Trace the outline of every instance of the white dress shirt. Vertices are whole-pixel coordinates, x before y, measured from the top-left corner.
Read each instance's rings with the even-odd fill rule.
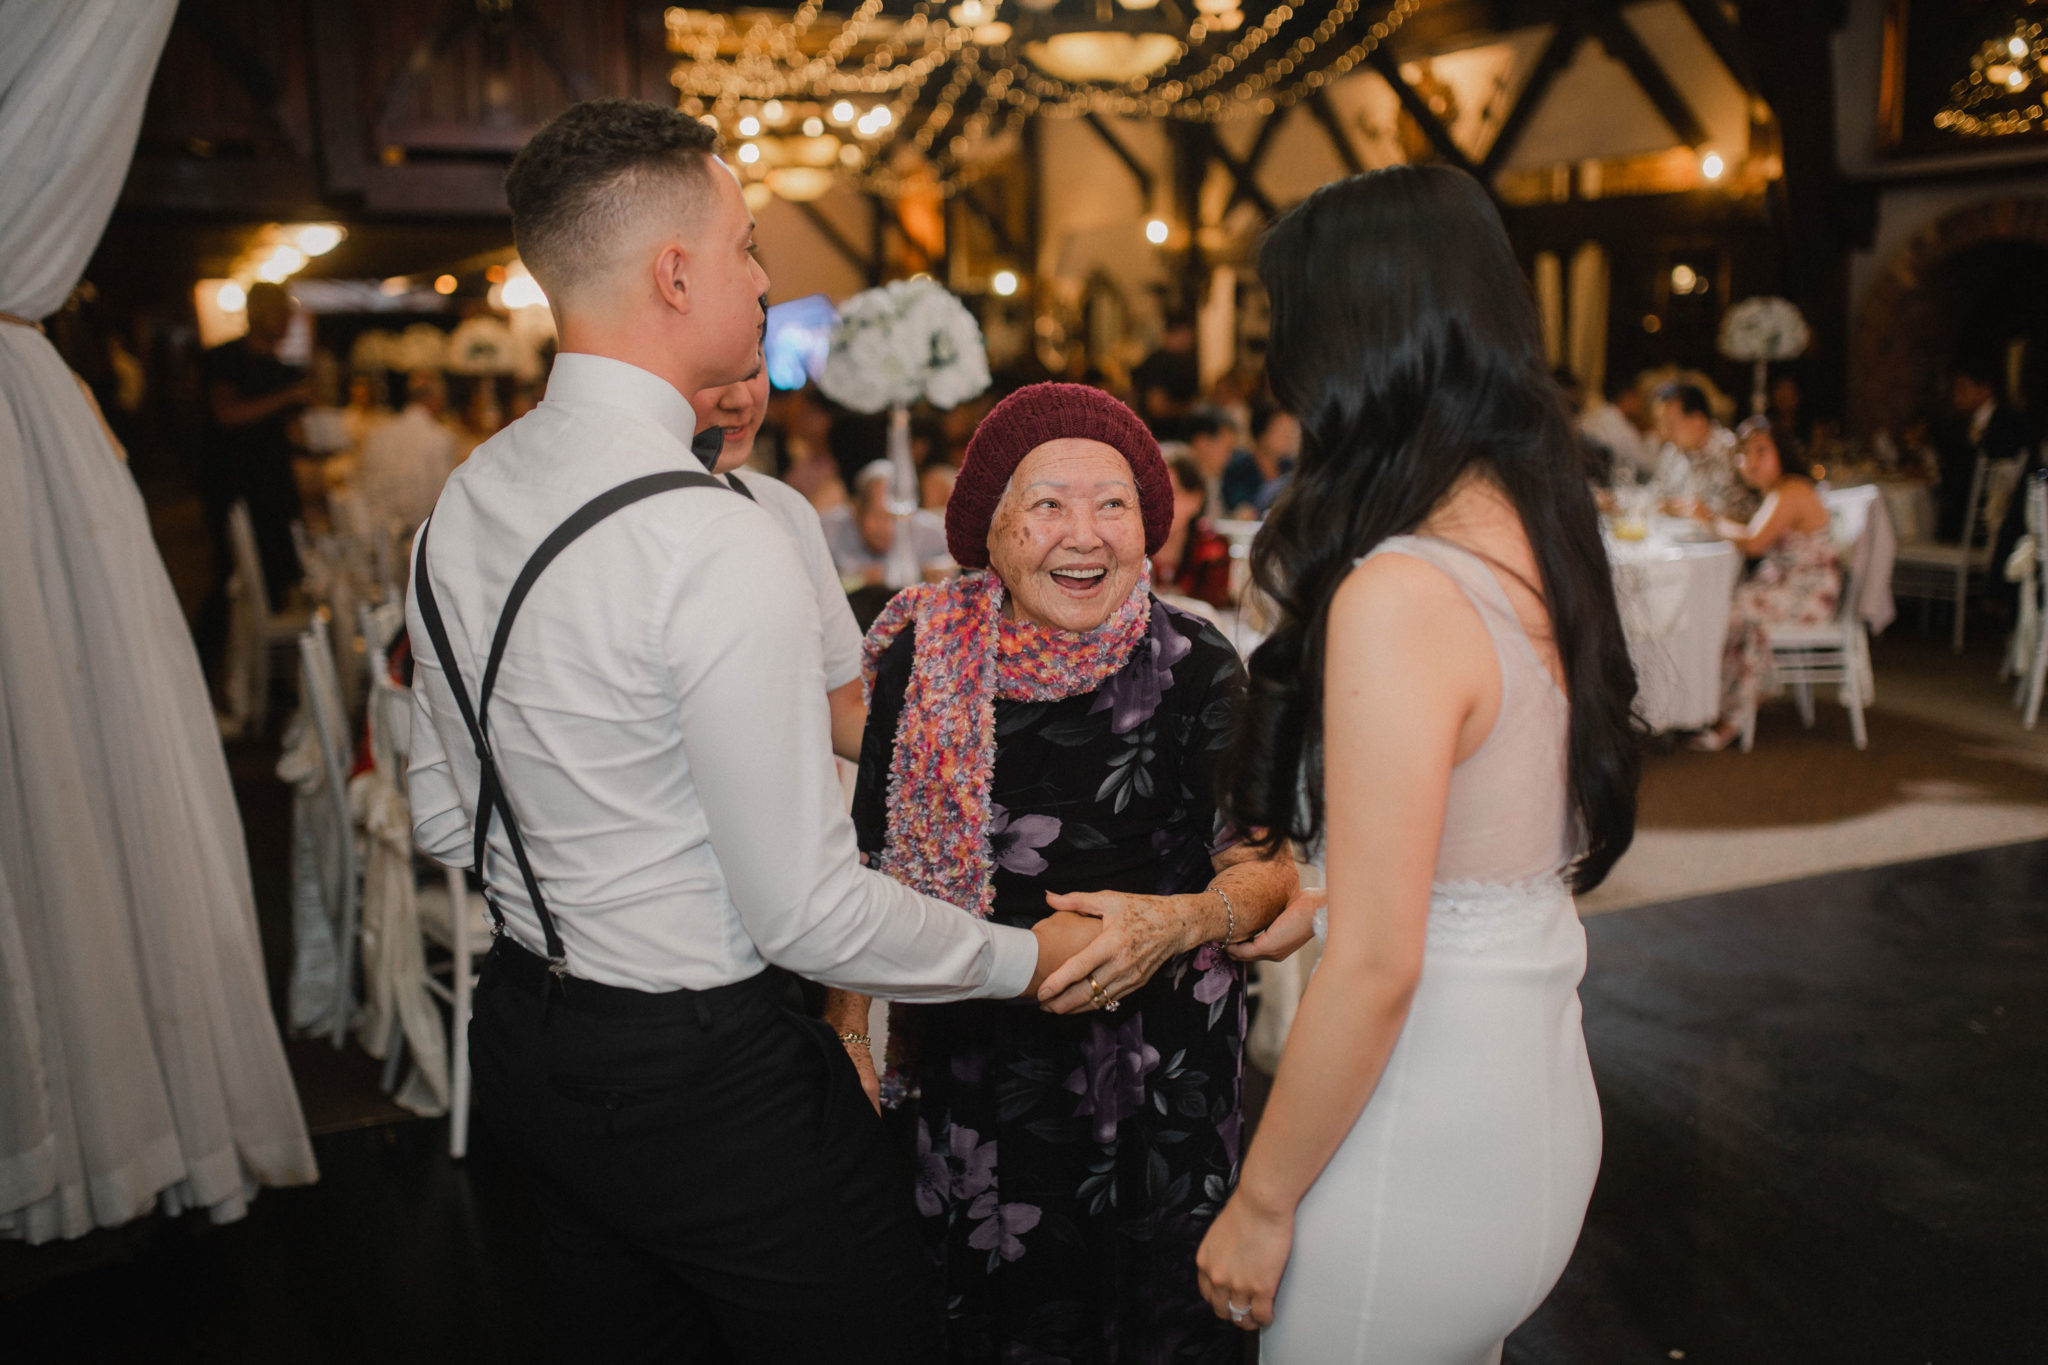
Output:
[[[825,686],[832,691],[861,677],[863,638],[835,564],[818,512],[803,494],[775,477],[749,468],[738,471],[749,493],[784,526],[812,588],[818,608]]]
[[[787,533],[763,507],[727,490],[696,488],[659,494],[614,514],[567,548],[537,581],[515,623],[490,705],[489,729],[500,772],[574,976],[639,990],[704,989],[751,977],[770,961],[827,984],[885,997],[930,1001],[1022,994],[1037,960],[1029,932],[987,923],[861,867],[832,762],[817,610]],[[450,477],[429,526],[427,561],[458,663],[473,700],[504,596],[533,549],[580,504],[621,482],[657,472],[702,469],[689,447],[695,424],[688,402],[665,380],[625,363],[576,352],[558,355],[543,403],[489,440]],[[473,748],[411,594],[406,609],[417,662],[409,786],[417,844],[436,860],[459,867],[469,860],[479,771]],[[485,877],[515,939],[538,953],[544,941],[499,819],[492,822]]]

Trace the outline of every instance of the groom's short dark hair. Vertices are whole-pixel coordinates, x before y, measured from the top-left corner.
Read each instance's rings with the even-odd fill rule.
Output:
[[[551,295],[570,290],[608,267],[635,222],[653,206],[687,209],[708,196],[708,162],[721,148],[716,128],[676,109],[649,102],[623,99],[598,99],[575,104],[541,129],[515,157],[504,183],[519,254],[541,288]]]

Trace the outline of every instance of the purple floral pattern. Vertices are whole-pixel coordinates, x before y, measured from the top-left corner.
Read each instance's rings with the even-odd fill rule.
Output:
[[[1064,1081],[1064,1088],[1082,1098],[1074,1111],[1077,1116],[1093,1118],[1092,1131],[1097,1143],[1112,1142],[1122,1121],[1143,1108],[1147,1099],[1146,1079],[1160,1065],[1160,1053],[1146,1041],[1142,1016],[1134,1011],[1119,1024],[1115,1015],[1097,1013],[1086,1016],[1090,1032],[1081,1047],[1083,1064]]]
[[[988,831],[993,862],[1000,869],[1023,876],[1037,876],[1047,871],[1048,861],[1039,851],[1059,837],[1061,825],[1057,817],[1035,814],[1013,817],[1002,804],[991,802]]]
[[[1116,1012],[1058,1018],[1016,1002],[965,1002],[892,1011],[892,1118],[915,1157],[913,1190],[948,1303],[949,1358],[964,1365],[1131,1365],[1241,1362],[1242,1335],[1216,1319],[1196,1292],[1193,1254],[1234,1184],[1241,1143],[1241,1058],[1245,1019],[1242,969],[1212,945],[1170,960]],[[1163,895],[1205,887],[1220,834],[1210,777],[1242,676],[1234,651],[1195,618],[1155,603],[1147,633],[1124,666],[1094,692],[1060,700],[996,702],[990,789],[991,918],[1025,928],[1046,914],[1045,892],[1099,888]],[[871,720],[854,814],[864,850],[885,838],[889,737],[897,734],[914,641],[904,638],[876,660]]]

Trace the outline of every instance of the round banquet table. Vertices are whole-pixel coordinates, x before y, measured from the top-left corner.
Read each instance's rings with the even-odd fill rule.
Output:
[[[1659,732],[1704,728],[1719,718],[1721,656],[1727,633],[1732,597],[1743,564],[1737,550],[1725,541],[1688,539],[1691,524],[1660,521],[1646,539],[1635,542],[1606,538],[1625,635],[1639,678],[1638,708],[1650,728]]]

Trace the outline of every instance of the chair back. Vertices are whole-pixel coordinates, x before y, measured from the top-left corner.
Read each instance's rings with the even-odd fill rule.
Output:
[[[342,700],[342,691],[335,667],[331,627],[326,608],[315,612],[307,630],[300,637],[305,696],[328,776],[328,782],[346,819],[347,805],[347,776],[354,759],[354,738]]]
[[[230,508],[228,514],[228,529],[235,574],[240,580],[240,591],[249,607],[259,620],[267,620],[272,612],[250,512],[245,500],[237,500]]]
[[[1824,490],[1821,496],[1830,516],[1829,533],[1836,548],[1841,572],[1840,599],[1837,614],[1837,621],[1852,623],[1858,619],[1860,608],[1856,587],[1869,560],[1882,498],[1881,491],[1875,484],[1852,488]]]
[[[1984,468],[1983,493],[1981,507],[1982,516],[1976,529],[1983,535],[1983,548],[1988,553],[1997,540],[2012,498],[2016,492],[2026,464],[2026,458],[2024,454],[1995,462],[1979,460]]]

